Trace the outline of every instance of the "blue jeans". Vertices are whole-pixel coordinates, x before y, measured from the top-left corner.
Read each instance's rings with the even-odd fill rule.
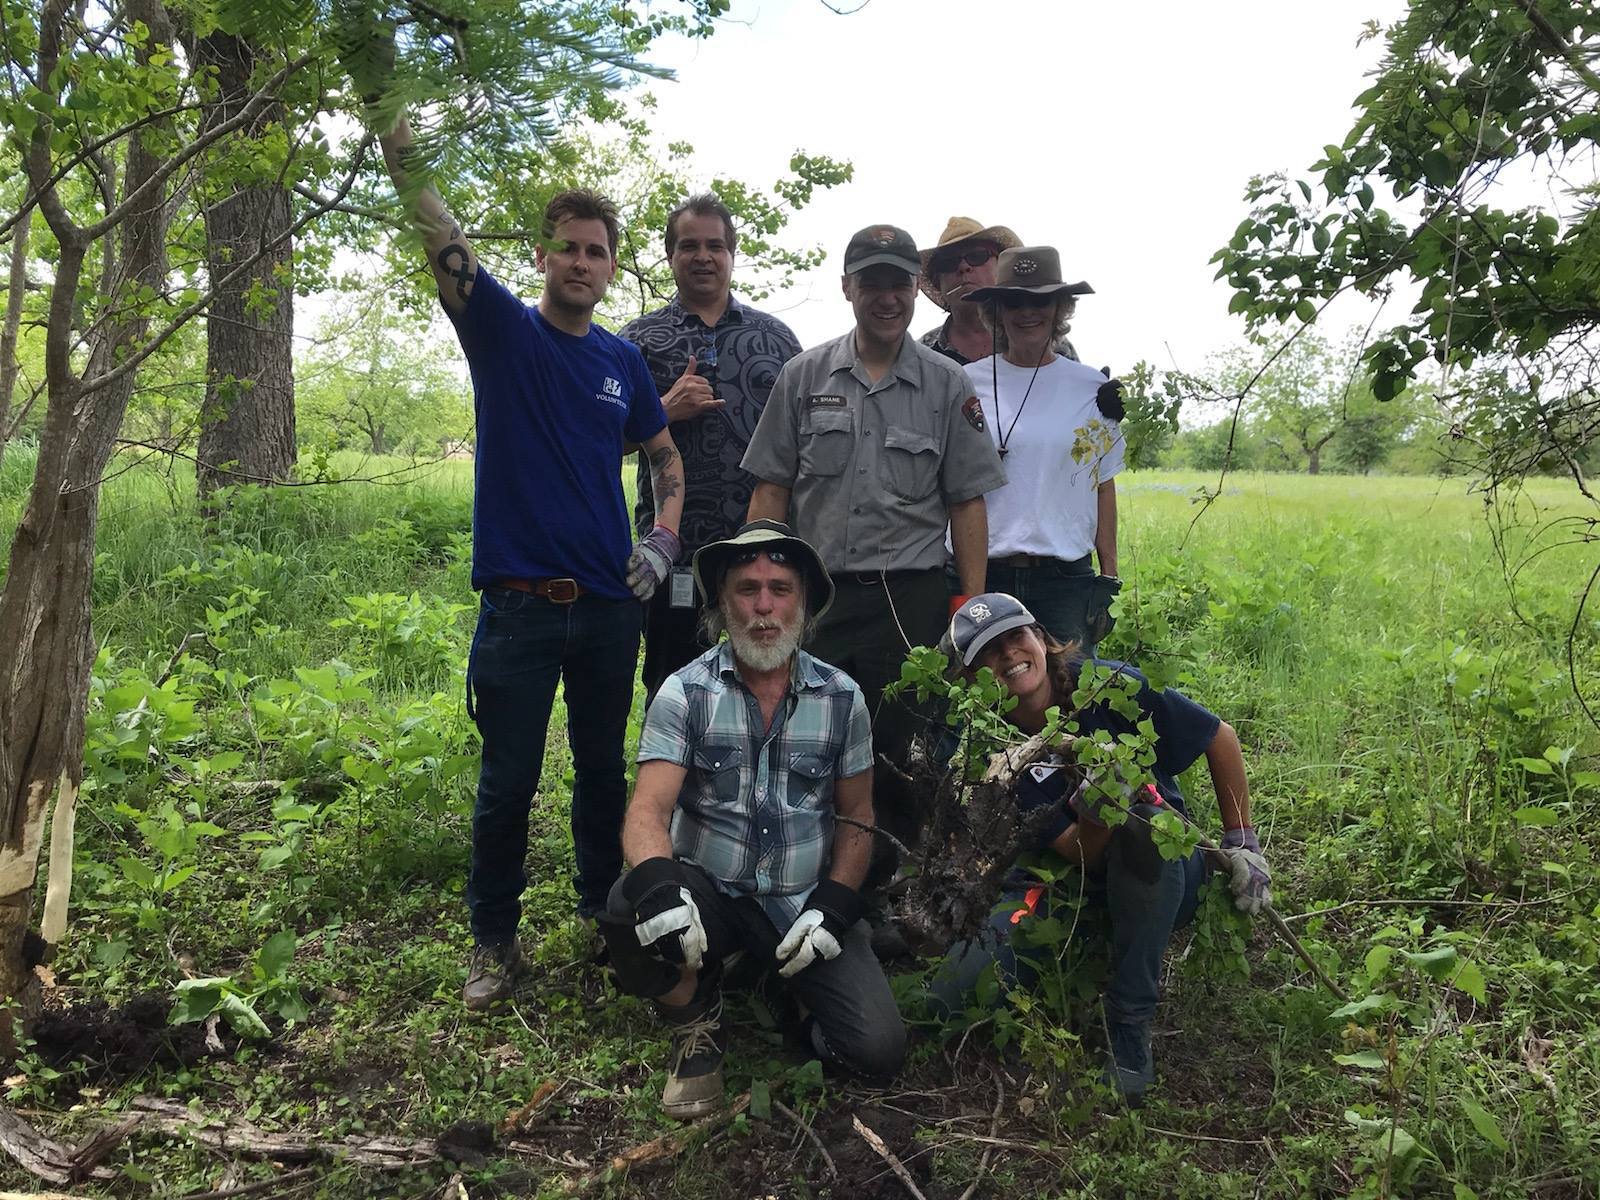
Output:
[[[565,683],[569,741],[576,771],[570,806],[579,914],[590,915],[603,911],[610,888],[622,871],[620,836],[626,801],[624,742],[632,700],[642,617],[640,603],[585,594],[569,605],[520,591],[491,586],[483,589],[467,680],[469,707],[482,737],[482,761],[473,823],[472,858],[467,894],[474,937],[479,943],[502,943],[515,935],[527,880],[525,866],[530,808],[540,778],[546,735],[558,679]]]
[[[1092,633],[1097,624],[1109,620],[1103,610],[1110,603],[1109,585],[1094,573],[1089,555],[1077,560],[1043,560],[1025,567],[1009,566],[998,560],[990,560],[987,567],[985,590],[1008,593],[1021,601],[1046,629],[1060,642],[1080,642],[1084,654],[1092,654],[1100,639]]]
[[[1092,869],[1085,898],[1107,909],[1111,925],[1110,976],[1103,994],[1108,1021],[1138,1023],[1150,1021],[1158,1004],[1161,963],[1173,931],[1190,923],[1197,908],[1199,889],[1207,874],[1202,852],[1197,850],[1184,860],[1163,861],[1151,880],[1124,859],[1125,838],[1120,828],[1105,850],[1103,880]],[[993,964],[1002,985],[1028,985],[1037,975],[1045,947],[1018,948],[1012,944],[1013,914],[1023,905],[1026,886],[1008,890],[992,916],[987,930],[977,939],[952,948],[930,984],[936,1007],[946,1013],[959,1011],[970,998],[984,969]],[[1040,901],[1038,915],[1048,915],[1048,901]]]

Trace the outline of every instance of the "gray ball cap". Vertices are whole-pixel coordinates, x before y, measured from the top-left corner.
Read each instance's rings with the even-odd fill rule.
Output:
[[[703,546],[693,555],[692,566],[695,582],[705,603],[712,608],[717,606],[722,580],[727,570],[741,559],[748,560],[761,553],[798,569],[806,583],[808,608],[812,617],[820,617],[832,603],[834,590],[831,578],[815,550],[783,523],[766,519],[747,522],[732,537]]]
[[[971,597],[955,613],[951,620],[947,637],[964,666],[971,667],[986,646],[996,638],[1012,630],[1037,624],[1036,618],[1018,599],[1006,593],[990,592]]]

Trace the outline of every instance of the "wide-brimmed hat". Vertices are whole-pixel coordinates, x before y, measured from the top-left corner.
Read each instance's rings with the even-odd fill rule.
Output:
[[[1064,283],[1057,249],[1047,246],[1007,248],[999,257],[995,285],[976,289],[967,296],[968,300],[979,302],[1004,298],[1009,295],[1028,295],[1032,296],[1093,294],[1094,290],[1086,281]]]
[[[717,607],[723,577],[732,566],[762,554],[777,562],[793,566],[800,572],[806,584],[807,606],[812,617],[820,617],[832,603],[835,586],[816,551],[782,522],[764,519],[746,523],[732,537],[703,546],[693,555],[692,566],[695,582],[706,605]]]
[[[964,666],[970,667],[988,644],[998,637],[1012,630],[1037,624],[1036,618],[1018,599],[1006,593],[990,592],[971,597],[957,609],[951,619],[945,640]]]
[[[919,251],[922,270],[919,285],[922,293],[942,309],[947,308],[930,273],[931,262],[940,251],[969,242],[980,241],[994,242],[1002,250],[1021,245],[1020,237],[1007,227],[996,225],[986,227],[970,217],[955,216],[950,218],[933,248]]]

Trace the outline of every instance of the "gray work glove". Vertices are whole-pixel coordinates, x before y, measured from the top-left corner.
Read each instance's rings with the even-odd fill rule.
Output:
[[[626,583],[641,602],[648,601],[667,576],[681,549],[681,543],[677,534],[661,525],[656,525],[634,548],[626,563]]]
[[[1230,882],[1237,908],[1248,915],[1254,916],[1271,905],[1270,885],[1271,874],[1253,827],[1225,830],[1219,850],[1231,873]]]

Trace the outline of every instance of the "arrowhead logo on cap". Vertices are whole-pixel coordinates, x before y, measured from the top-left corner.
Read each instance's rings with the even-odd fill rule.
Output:
[[[893,227],[881,226],[872,231],[871,236],[879,245],[889,245],[895,241],[897,232]]]

